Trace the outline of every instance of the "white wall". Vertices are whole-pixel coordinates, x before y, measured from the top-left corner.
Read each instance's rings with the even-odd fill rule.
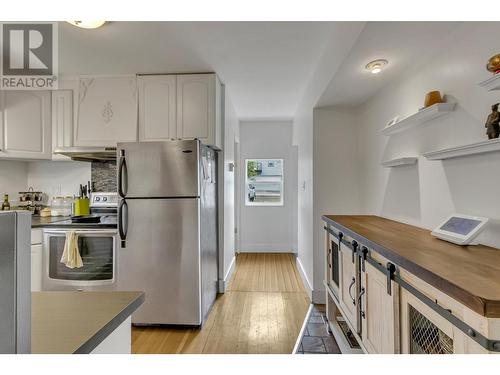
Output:
[[[298,233],[298,255],[297,262],[301,276],[310,297],[313,289],[322,290],[322,284],[313,283],[314,265],[313,238],[314,229],[313,224],[314,219],[313,212],[313,109],[358,37],[365,25],[363,22],[342,22],[332,24],[332,33],[325,51],[309,81],[302,99],[298,105],[297,111],[294,117],[294,132],[293,143],[298,146],[298,197],[297,201]]]
[[[314,279],[313,302],[318,303],[324,303],[325,296],[323,284],[325,264],[324,247],[324,222],[320,219],[323,214],[355,214],[361,212],[360,171],[360,162],[357,150],[359,149],[357,137],[355,112],[344,109],[332,108],[319,108],[314,110],[313,149],[313,187],[314,201],[313,205],[314,235],[313,241],[314,257]]]
[[[28,163],[20,161],[2,161],[0,163],[0,208],[3,201],[3,194],[9,194],[9,201],[12,206],[18,203],[19,196],[18,192],[28,189]]]
[[[244,171],[239,175],[241,187],[240,192],[240,252],[291,252],[293,248],[294,236],[293,231],[294,197],[296,197],[297,183],[295,172],[297,168],[294,148],[292,144],[293,127],[291,121],[240,122],[240,171]],[[245,180],[245,159],[254,158],[284,158],[284,206],[245,206],[245,190],[244,186]]]
[[[222,267],[219,271],[219,278],[224,280],[224,284],[228,281],[234,268],[235,246],[235,180],[235,171],[230,171],[229,165],[235,162],[235,141],[237,137],[239,125],[238,119],[226,87],[224,91],[224,126],[223,130],[224,148],[219,154],[222,159],[222,163],[218,163],[221,169],[219,173],[222,179],[223,189],[219,190],[221,195],[220,200],[222,207],[220,207],[220,216],[223,222],[220,234],[221,241],[219,254]]]
[[[484,123],[493,103],[500,102],[500,92],[488,92],[476,84],[489,77],[490,73],[485,70],[485,64],[489,57],[498,52],[499,23],[463,23],[450,38],[447,48],[432,58],[430,63],[416,70],[411,71],[376,95],[373,99],[360,108],[358,122],[359,150],[361,154],[362,202],[365,211],[430,229],[436,226],[450,214],[457,212],[488,217],[498,220],[478,239],[485,244],[500,248],[500,198],[500,152],[444,161],[428,161],[421,155],[417,166],[389,169],[382,168],[379,164],[381,160],[404,156],[418,156],[424,152],[486,140]],[[451,114],[409,131],[389,138],[381,136],[378,132],[394,115],[405,116],[415,112],[422,106],[425,93],[431,90],[439,90],[447,95],[449,101],[457,102],[457,109]]]
[[[91,178],[91,163],[87,162],[63,161],[51,162],[53,161],[36,161],[28,163],[28,186],[33,186],[36,190],[43,191],[47,196],[47,200],[50,205],[51,196],[70,196],[79,194],[79,184],[86,184]]]

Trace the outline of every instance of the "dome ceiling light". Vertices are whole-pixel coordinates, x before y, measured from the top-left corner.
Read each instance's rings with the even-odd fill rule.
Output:
[[[384,59],[379,59],[371,61],[367,65],[366,63],[365,69],[369,71],[373,74],[377,74],[381,72],[384,67],[388,64],[388,61]]]
[[[95,29],[100,27],[106,23],[106,21],[66,21],[69,23],[73,25],[81,28],[90,29]]]

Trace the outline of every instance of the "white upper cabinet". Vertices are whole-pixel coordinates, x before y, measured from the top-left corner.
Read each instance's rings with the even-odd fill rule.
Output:
[[[136,75],[132,76],[113,76],[81,77],[79,81],[78,94],[78,113],[74,131],[74,146],[105,146],[116,147],[117,142],[137,141],[137,92]]]
[[[220,119],[220,113],[221,95],[220,84],[215,74],[188,74],[177,76],[177,138],[182,139],[190,139],[197,138],[207,144],[221,148]]]
[[[1,97],[0,140],[0,158],[29,159],[51,159],[51,93],[48,91],[4,91],[0,93]]]
[[[52,91],[52,150],[54,150],[73,146],[73,105],[74,97],[73,90],[68,90],[56,90]],[[52,159],[55,160],[71,160],[68,157],[56,154],[53,154]]]
[[[220,82],[215,74],[182,74],[180,75],[151,75],[138,77],[139,99],[139,141],[150,141],[174,139],[192,139],[197,138],[206,144],[222,148],[221,125],[221,86]]]
[[[138,82],[139,98],[139,141],[153,141],[177,138],[176,119],[176,75],[154,75],[152,76],[140,76],[137,78]]]

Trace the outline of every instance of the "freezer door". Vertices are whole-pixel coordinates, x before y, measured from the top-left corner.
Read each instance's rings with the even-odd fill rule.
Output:
[[[199,217],[199,199],[126,199],[128,210],[124,214],[128,216],[126,232],[126,247],[118,250],[118,289],[124,291],[144,291],[146,295],[145,303],[132,315],[132,322],[138,324],[160,324],[201,325],[201,319],[199,218]]]
[[[198,165],[199,141],[193,140],[186,141],[144,142],[136,143],[119,143],[117,149],[118,171],[118,190],[120,195],[129,198],[138,198],[187,197],[199,197]]]

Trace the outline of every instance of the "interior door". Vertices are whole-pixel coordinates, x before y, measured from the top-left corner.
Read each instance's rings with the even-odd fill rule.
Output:
[[[198,160],[199,146],[197,141],[169,141],[165,142],[118,143],[118,189],[120,194],[129,198],[140,198],[151,197],[155,198],[172,197],[199,197],[199,189],[198,172],[199,164]]]
[[[339,254],[340,260],[339,260],[341,269],[340,272],[341,296],[341,305],[345,313],[345,317],[351,324],[356,331],[357,323],[357,309],[356,305],[357,295],[357,284],[358,282],[356,273],[358,257],[352,257],[352,250],[343,244],[341,244]]]
[[[393,281],[391,281],[391,294],[387,294],[387,277],[367,262],[365,262],[365,272],[361,272],[361,285],[364,291],[361,309],[364,313],[362,319],[362,340],[365,347],[369,353],[380,354],[392,354],[399,353],[399,286]]]
[[[197,325],[201,324],[200,281],[199,201],[199,197],[195,199],[128,199],[125,207],[121,204],[118,219],[126,223],[123,229],[126,233],[125,247],[118,250],[118,290],[129,290],[144,291],[147,299],[132,317],[132,322],[140,324],[168,324]]]

